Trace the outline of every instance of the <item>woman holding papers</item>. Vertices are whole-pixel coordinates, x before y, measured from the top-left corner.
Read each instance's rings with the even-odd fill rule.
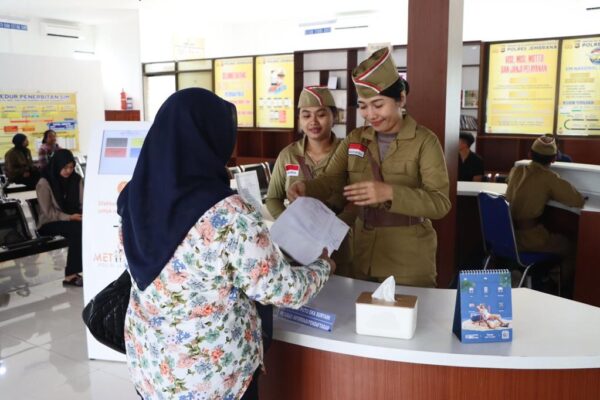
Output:
[[[313,181],[293,183],[288,190],[288,198],[292,200],[303,195],[324,199],[330,198],[334,193],[342,193],[348,201],[360,208],[354,227],[354,255],[353,262],[356,275],[380,281],[393,274],[397,284],[430,287],[436,284],[436,256],[437,238],[430,219],[444,218],[451,206],[448,196],[449,182],[443,151],[436,136],[404,112],[406,97],[405,87],[397,72],[388,48],[377,51],[353,70],[353,80],[357,89],[359,109],[366,125],[351,132],[338,147],[324,173]]]
[[[129,371],[136,388],[145,400],[170,398],[257,399],[257,377],[263,363],[261,324],[254,302],[297,308],[309,301],[323,286],[336,265],[324,254],[310,265],[292,268],[272,241],[260,213],[231,190],[225,167],[234,147],[237,127],[235,107],[205,89],[191,88],[174,93],[160,108],[146,138],[131,180],[118,197],[118,211],[122,219],[122,238],[128,269],[132,277],[131,297],[125,323],[125,338]]]
[[[285,208],[286,191],[293,182],[300,181],[307,181],[318,177],[328,165],[332,156],[341,142],[331,130],[337,116],[337,109],[331,92],[325,87],[310,86],[303,89],[300,95],[298,103],[299,114],[298,125],[304,136],[299,140],[290,144],[280,152],[276,161],[269,185],[265,203],[268,210],[274,218],[278,218]],[[337,265],[336,274],[351,276],[351,231],[338,250],[332,255]],[[343,212],[346,201],[341,193],[334,193],[323,201],[347,224],[352,226],[356,217],[349,212]]]

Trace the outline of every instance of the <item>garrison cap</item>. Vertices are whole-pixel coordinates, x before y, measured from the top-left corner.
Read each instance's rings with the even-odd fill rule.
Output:
[[[400,78],[390,52],[389,48],[383,48],[373,53],[370,57],[359,64],[352,72],[352,78],[355,85],[359,97],[368,98],[379,94],[400,79]]]
[[[531,148],[531,150],[541,155],[551,156],[557,154],[557,147],[555,139],[551,136],[543,135],[545,136],[538,137],[534,142]]]
[[[327,87],[319,86],[306,86],[302,91],[299,98],[298,104],[298,108],[309,107],[318,107],[323,106],[332,107],[336,107],[335,102],[331,93]]]

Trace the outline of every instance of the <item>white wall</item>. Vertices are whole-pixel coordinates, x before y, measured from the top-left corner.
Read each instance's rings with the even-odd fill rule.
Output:
[[[216,5],[214,10],[203,10],[207,5],[201,2],[202,11],[189,10],[186,14],[176,8],[170,9],[149,8],[140,10],[141,54],[142,62],[173,60],[173,37],[178,33],[205,39],[205,58],[289,52],[297,50],[357,47],[366,47],[368,43],[385,42],[400,45],[407,43],[407,0],[397,0],[392,2],[386,1],[361,5],[362,9],[371,9],[370,13],[354,18],[357,24],[368,24],[369,28],[337,31],[325,34],[305,35],[299,23],[349,18],[321,11],[331,5],[324,3],[322,8],[298,3],[298,17],[286,15],[280,17],[278,8],[264,10],[251,13],[245,18],[239,18],[240,11],[233,11],[232,21],[223,22],[223,13]],[[600,11],[585,11],[586,0],[464,0],[463,41],[488,41],[600,34]],[[345,2],[339,9],[348,9]],[[308,10],[312,11],[312,17],[307,17]]]
[[[104,120],[103,94],[100,61],[92,61],[76,60],[71,57],[53,57],[11,54],[0,54],[0,65],[2,65],[2,72],[0,76],[0,89],[8,91],[35,92],[75,92],[77,96],[78,119],[80,136],[80,154],[87,154],[89,138],[94,122]]]
[[[133,108],[143,111],[142,71],[140,53],[139,19],[137,11],[130,11],[128,15],[117,22],[101,24],[96,26],[96,43],[95,47],[96,57],[101,61],[104,99],[104,107],[108,110],[120,110],[120,93],[123,88],[128,96],[133,98]]]
[[[578,0],[504,0],[500,1],[480,0],[465,0],[463,37],[465,41],[476,40],[487,41],[518,40],[522,39],[600,34],[600,11],[585,11],[586,5],[591,6],[590,1]]]
[[[42,31],[42,20],[37,18],[23,18],[25,19],[13,21],[29,26],[27,31],[20,31],[5,29],[0,29],[0,53],[24,54],[57,57],[72,57],[75,50],[88,52],[94,50],[95,36],[94,26],[80,25],[81,32],[83,37],[79,39],[48,37]]]
[[[174,37],[183,35],[199,37],[205,40],[204,58],[211,58],[263,54],[286,53],[300,50],[357,47],[366,47],[369,43],[382,42],[391,42],[395,44],[406,43],[407,14],[405,1],[398,1],[398,8],[389,13],[375,12],[353,20],[338,17],[338,26],[342,22],[347,26],[353,23],[370,25],[366,28],[341,30],[334,30],[330,33],[313,35],[305,35],[304,30],[315,26],[300,27],[299,23],[334,19],[337,17],[306,18],[272,18],[267,21],[250,19],[246,22],[235,22],[227,23],[193,20],[187,21],[179,16],[170,15],[158,10],[140,10],[141,57],[143,62],[175,60],[173,49]],[[335,23],[325,25],[335,27]],[[202,18],[194,13],[193,17]]]
[[[142,110],[143,106],[142,75],[140,53],[139,19],[137,11],[124,10],[110,22],[105,22],[94,25],[79,24],[83,37],[75,39],[47,37],[42,30],[42,20],[38,18],[18,18],[13,21],[28,25],[28,31],[20,31],[0,29],[0,53],[5,53],[5,58],[10,60],[13,69],[8,69],[2,64],[0,83],[0,89],[46,91],[52,86],[52,91],[78,91],[78,106],[80,126],[80,151],[85,155],[91,127],[98,120],[104,120],[104,109],[120,109],[120,93],[123,88],[129,97],[133,98],[134,109]],[[9,57],[8,54],[17,55],[28,55],[29,57]],[[90,66],[89,74],[82,71],[86,66]],[[78,73],[75,83],[72,78],[72,73]],[[62,57],[61,63],[55,63],[56,57]],[[89,80],[78,80],[82,76],[86,76]],[[100,112],[98,112],[98,98],[100,102]],[[102,74],[97,74],[99,66]],[[37,68],[32,76],[32,68]],[[88,61],[78,60],[82,57]],[[58,64],[65,65],[64,69]]]

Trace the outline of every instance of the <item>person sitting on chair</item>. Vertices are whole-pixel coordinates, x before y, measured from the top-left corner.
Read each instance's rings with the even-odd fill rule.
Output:
[[[552,280],[562,285],[564,297],[569,297],[572,291],[574,272],[575,246],[563,235],[549,232],[539,220],[548,201],[553,199],[570,207],[582,208],[584,204],[584,198],[571,184],[549,168],[556,158],[557,148],[554,138],[550,136],[541,136],[535,140],[531,148],[531,163],[513,167],[509,174],[506,197],[510,204],[511,211],[517,244],[519,251],[553,253],[563,256],[562,271],[562,277],[558,278],[557,270],[551,273]]]
[[[41,170],[47,166],[51,157],[52,157],[57,150],[61,149],[57,142],[56,131],[49,129],[44,132],[44,134],[41,145],[38,151],[38,166],[40,170]]]
[[[461,132],[459,136],[459,146],[458,179],[460,181],[476,181],[480,182],[483,180],[484,170],[483,160],[480,156],[470,150],[471,145],[474,143],[475,139],[471,133],[467,132]]]
[[[82,268],[82,219],[83,181],[79,175],[74,173],[75,161],[73,154],[69,150],[61,149],[54,154],[37,185],[36,189],[40,210],[38,228],[40,234],[49,236],[60,235],[66,238],[68,242],[68,254],[63,285],[82,286],[84,281],[81,276]]]
[[[33,190],[35,187],[40,177],[38,168],[34,165],[30,151],[27,147],[29,143],[27,136],[20,133],[14,135],[12,140],[14,147],[7,151],[4,157],[5,159],[5,173],[10,182],[22,184]]]

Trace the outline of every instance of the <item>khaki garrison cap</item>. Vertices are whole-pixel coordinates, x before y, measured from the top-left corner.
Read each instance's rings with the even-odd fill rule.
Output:
[[[552,136],[546,136],[546,135],[537,138],[532,145],[531,150],[539,154],[548,156],[557,154],[557,146],[555,140]]]
[[[333,98],[331,93],[327,87],[315,86],[308,86],[303,89],[300,95],[298,103],[298,108],[327,106],[328,107],[336,107],[335,102]]]
[[[352,72],[352,78],[355,85],[359,97],[368,98],[377,95],[395,83],[400,78],[388,48],[383,48],[373,53],[370,57],[359,64]]]

